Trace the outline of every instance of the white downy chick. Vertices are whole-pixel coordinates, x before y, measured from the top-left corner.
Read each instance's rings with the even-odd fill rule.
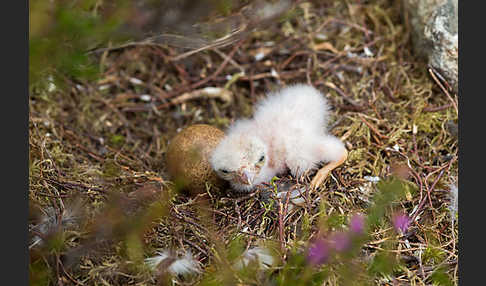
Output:
[[[322,162],[330,162],[317,172],[311,183],[311,188],[315,188],[322,184],[329,172],[344,162],[347,157],[347,150],[339,139],[327,132],[327,126],[330,108],[325,97],[311,85],[296,84],[271,93],[256,105],[255,112],[252,119],[240,119],[230,126],[225,137],[213,151],[210,158],[210,162],[213,168],[220,177],[230,182],[234,190],[250,192],[255,186],[265,182],[269,182],[274,176],[285,173],[289,168],[293,176],[300,177],[304,172],[317,167]]]

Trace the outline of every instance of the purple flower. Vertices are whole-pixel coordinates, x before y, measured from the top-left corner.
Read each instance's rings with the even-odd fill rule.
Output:
[[[363,233],[364,229],[364,217],[363,215],[358,213],[359,214],[355,214],[351,217],[349,227],[352,233],[357,234],[359,235]]]
[[[330,253],[329,245],[327,241],[321,238],[319,238],[312,242],[308,250],[308,254],[307,258],[310,263],[314,265],[318,265],[326,263],[329,257],[329,251]]]
[[[397,231],[401,231],[402,233],[406,232],[411,223],[408,215],[404,213],[396,213],[392,218],[393,223],[394,227]]]
[[[340,232],[335,232],[331,237],[331,241],[334,249],[339,252],[347,250],[351,244],[351,241],[349,236],[347,232],[339,231]]]

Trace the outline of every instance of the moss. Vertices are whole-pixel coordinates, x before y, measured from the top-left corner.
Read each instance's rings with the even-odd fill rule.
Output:
[[[332,229],[342,229],[345,225],[347,221],[347,216],[339,214],[334,214],[336,213],[329,215],[326,222],[329,228]]]
[[[440,130],[442,122],[444,121],[445,117],[443,114],[435,112],[420,112],[414,119],[414,123],[417,127],[417,131],[431,133],[437,130]]]
[[[121,169],[119,165],[113,160],[109,159],[108,161],[107,159],[103,165],[103,170],[102,168],[103,176],[104,176],[108,178],[114,178],[118,177],[121,173]]]
[[[354,162],[363,160],[365,157],[365,156],[367,149],[365,148],[356,148],[358,149],[353,149],[349,151],[348,156],[348,162]]]
[[[110,142],[113,147],[120,148],[125,142],[125,137],[123,135],[115,134],[111,136],[110,141]]]
[[[446,253],[441,249],[437,247],[432,246],[428,246],[424,251],[422,255],[422,260],[424,264],[429,264],[436,265],[441,263],[446,257]]]

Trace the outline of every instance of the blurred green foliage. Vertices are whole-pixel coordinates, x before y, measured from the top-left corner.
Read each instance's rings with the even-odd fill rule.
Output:
[[[215,266],[222,271],[213,271],[207,272],[202,284],[198,285],[236,285],[235,280],[247,285],[322,285],[328,281],[333,281],[339,285],[374,285],[377,279],[384,278],[389,281],[393,276],[399,275],[401,262],[390,250],[394,247],[392,241],[384,243],[383,248],[372,255],[370,260],[361,260],[363,247],[371,240],[370,233],[380,226],[387,228],[390,224],[389,218],[394,211],[395,206],[398,201],[405,199],[405,195],[410,186],[406,181],[393,177],[389,177],[380,181],[376,186],[376,190],[370,206],[366,211],[365,234],[352,237],[350,248],[344,251],[331,251],[329,260],[321,265],[313,265],[308,258],[308,249],[298,242],[288,248],[286,262],[279,267],[279,271],[271,270],[262,271],[257,269],[251,271],[243,270],[233,273],[229,268]],[[325,215],[325,204],[321,204],[321,231],[333,228],[343,231],[346,227],[347,216],[343,215]],[[234,239],[230,244],[230,261],[243,253],[245,242],[241,239]],[[448,275],[442,269],[434,274],[434,282],[443,285],[450,285],[451,281]],[[393,228],[389,228],[389,236],[396,236]],[[207,269],[213,269],[214,265]]]
[[[389,210],[389,206],[394,202],[398,200],[404,199],[409,186],[405,181],[393,177],[387,179],[379,181],[376,186],[379,191],[374,194],[372,206],[368,209],[367,220],[367,224],[370,229],[377,227],[383,223],[383,221],[386,217],[387,210]]]
[[[59,0],[48,1],[42,0],[30,0],[29,5],[29,80],[31,91],[34,86],[46,88],[52,80],[56,85],[62,85],[64,78],[79,80],[86,79],[95,79],[101,68],[95,63],[92,51],[111,47],[119,47],[130,42],[138,42],[150,39],[154,42],[185,48],[200,48],[204,45],[233,33],[235,24],[240,22],[232,15],[254,1],[216,0],[180,0],[176,1],[166,0],[90,0],[63,1]],[[274,3],[279,1],[262,1],[262,3]]]
[[[446,272],[446,270],[444,267],[440,267],[432,273],[430,277],[430,279],[434,285],[450,286],[454,285],[450,277]]]
[[[63,84],[61,80],[65,75],[77,79],[87,79],[94,78],[100,70],[88,53],[89,50],[104,44],[113,39],[123,40],[122,35],[116,32],[129,12],[130,1],[122,0],[116,1],[116,8],[100,10],[100,0],[56,1],[32,0],[29,4],[29,87],[38,86],[42,83],[52,79],[57,85]]]
[[[42,259],[34,259],[29,265],[29,282],[31,286],[39,286],[50,285],[50,283],[52,283],[53,278],[53,274],[50,269],[48,264]]]
[[[426,264],[433,263],[438,264],[442,262],[446,258],[446,254],[443,250],[438,247],[430,246],[428,246],[424,251],[422,258],[423,263]]]

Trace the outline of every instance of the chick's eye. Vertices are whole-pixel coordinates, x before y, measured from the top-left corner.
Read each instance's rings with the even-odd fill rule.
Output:
[[[259,162],[263,162],[265,158],[265,157],[266,156],[262,155],[259,160]]]
[[[230,172],[228,170],[222,169],[219,171],[225,174],[228,174]]]

